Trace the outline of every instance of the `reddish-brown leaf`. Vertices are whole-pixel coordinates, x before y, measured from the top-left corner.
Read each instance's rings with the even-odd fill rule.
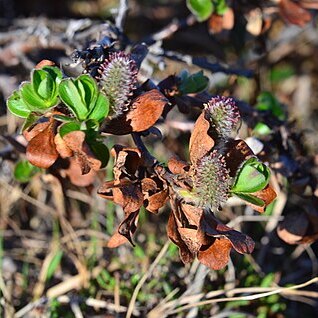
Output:
[[[167,227],[167,234],[171,241],[178,246],[179,250],[180,257],[183,263],[188,263],[193,261],[194,260],[194,256],[190,251],[187,246],[183,241],[178,231],[178,228],[173,213],[171,213],[168,220]]]
[[[126,214],[127,213],[131,213],[140,209],[140,208],[143,204],[143,195],[139,184],[129,184],[131,185],[124,186],[120,188],[118,188],[121,192],[123,203],[123,208]],[[114,192],[114,202],[117,203],[116,201],[115,194],[115,190]]]
[[[312,17],[309,11],[305,9],[299,4],[293,1],[289,0],[281,0],[279,3],[279,8],[281,16],[288,22],[302,27],[308,23],[312,18]]]
[[[111,248],[115,248],[123,244],[128,242],[128,239],[124,236],[116,232],[109,240],[107,244],[107,247]]]
[[[38,123],[34,125],[23,131],[23,135],[28,142],[41,132],[45,130],[50,124],[50,121],[45,121],[47,122]]]
[[[227,239],[223,238],[217,238],[213,243],[213,244],[206,249],[201,249],[198,254],[198,259],[201,263],[210,268],[214,270],[219,270],[225,267],[229,261],[229,257],[231,248],[231,244]]]
[[[185,217],[186,217],[188,223],[193,226],[199,227],[200,221],[203,213],[203,209],[189,204],[183,203],[181,203],[182,212],[183,212]]]
[[[270,185],[266,185],[268,186],[262,190],[252,193],[252,195],[264,201],[264,205],[263,206],[259,206],[252,204],[249,202],[244,200],[245,203],[249,205],[255,210],[261,213],[263,213],[268,205],[277,197],[276,193]]]
[[[132,242],[132,237],[136,231],[137,227],[139,212],[139,210],[136,211],[128,213],[126,213],[126,217],[121,223],[118,229],[118,233],[123,236],[133,245],[134,245],[133,240]]]
[[[169,159],[168,164],[168,169],[172,172],[170,173],[177,174],[182,174],[189,170],[189,165],[187,162],[183,161],[180,159],[176,157],[173,157]]]
[[[201,158],[207,154],[211,150],[215,143],[212,137],[209,136],[208,131],[210,127],[210,123],[205,117],[205,112],[203,111],[195,123],[193,131],[191,135],[189,144],[190,158],[191,163],[194,164]]]
[[[85,141],[85,132],[81,131],[74,131],[64,135],[63,139],[67,147],[73,152],[76,159],[82,170],[82,174],[86,174],[92,169],[96,171],[100,169],[101,165],[101,160],[96,159],[94,155]]]
[[[92,169],[88,174],[82,175],[82,171],[81,168],[78,163],[74,157],[71,157],[68,159],[70,163],[68,169],[60,170],[60,173],[62,177],[67,177],[69,178],[71,183],[77,186],[81,187],[85,187],[90,185],[93,184],[96,178],[96,172]]]
[[[146,130],[154,125],[161,115],[165,106],[168,102],[165,96],[157,89],[153,89],[142,94],[133,100],[129,110],[121,116],[114,118],[110,120],[106,120],[101,129],[104,132],[113,134],[118,135],[123,135],[128,134],[132,132],[140,132]]]
[[[52,61],[48,60],[44,59],[45,60],[41,60],[35,67],[35,69],[40,69],[44,67],[45,66],[53,66],[56,64]]]
[[[156,214],[160,208],[164,206],[168,199],[168,190],[163,190],[152,195],[146,200],[148,201],[144,201],[145,207],[149,212],[154,213]]]
[[[200,228],[206,235],[213,237],[218,237],[221,235],[228,239],[235,250],[240,253],[243,254],[247,253],[248,254],[252,253],[254,246],[254,242],[250,237],[227,226],[222,223],[217,219],[216,219],[212,213],[206,212],[202,218]]]
[[[63,139],[59,134],[56,134],[54,140],[56,147],[57,150],[61,158],[65,158],[72,157],[73,155],[73,151],[68,147],[66,143]]]
[[[192,254],[196,254],[199,250],[201,246],[201,242],[197,234],[197,229],[189,228],[178,228],[178,231],[182,240],[186,245],[189,250]]]
[[[37,133],[29,142],[26,149],[26,156],[30,163],[38,167],[47,169],[56,161],[59,156],[58,152],[57,152],[54,140],[56,127],[56,123],[54,120],[50,120],[48,124],[41,126],[41,130],[44,126],[44,129]]]

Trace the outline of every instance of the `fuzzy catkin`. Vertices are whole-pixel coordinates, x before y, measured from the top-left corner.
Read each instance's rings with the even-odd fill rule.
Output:
[[[113,53],[110,53],[108,59],[104,61],[99,70],[100,77],[99,78],[99,84],[105,94],[109,99],[111,111],[110,117],[117,117],[119,116],[128,109],[129,99],[132,95],[137,83],[137,72],[138,72],[135,61],[131,59],[129,55],[122,52],[117,52]]]

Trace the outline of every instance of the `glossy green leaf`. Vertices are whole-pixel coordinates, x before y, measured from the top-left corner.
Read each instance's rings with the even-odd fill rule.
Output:
[[[59,131],[59,133],[62,138],[67,134],[71,132],[80,130],[81,126],[80,123],[76,122],[69,122],[60,126]]]
[[[214,6],[214,12],[219,15],[223,15],[226,11],[228,8],[226,1],[227,0],[213,0],[212,2]]]
[[[261,207],[265,205],[265,202],[257,197],[250,194],[244,193],[235,192],[233,194],[245,201],[255,205]]]
[[[25,183],[30,181],[34,175],[40,171],[41,171],[40,168],[34,166],[29,162],[30,161],[24,160],[17,163],[14,170],[14,176],[16,180],[22,183]]]
[[[75,121],[75,118],[63,115],[59,115],[55,114],[54,116],[53,114],[53,118],[61,122],[70,122]]]
[[[94,119],[100,122],[108,115],[109,109],[109,101],[107,97],[104,94],[100,93],[99,93],[95,103],[91,111],[88,116],[89,119]]]
[[[109,158],[109,151],[106,145],[103,143],[99,141],[95,141],[93,142],[89,142],[89,146],[95,155],[97,159],[101,161],[101,167],[105,167],[107,165]]]
[[[27,118],[31,112],[27,105],[23,100],[20,94],[20,91],[14,91],[7,101],[7,106],[10,112],[16,116],[24,118]]]
[[[194,74],[190,75],[189,76],[186,72],[181,73],[181,84],[179,85],[179,89],[182,94],[184,94],[197,93],[202,91],[207,88],[209,80],[205,75],[204,77],[203,71],[200,71]]]
[[[54,98],[54,97],[56,86],[55,80],[51,77],[49,73],[41,69],[42,70],[35,70],[33,71],[32,82],[33,88],[36,93],[42,98],[46,101],[48,101],[52,98]]]
[[[66,79],[61,82],[59,86],[59,95],[62,100],[70,109],[79,120],[82,121],[88,118],[89,113],[94,109],[95,104],[98,94],[98,90],[97,85],[93,78],[88,75],[82,75],[75,79]]]
[[[251,158],[245,162],[241,169],[239,170],[237,175],[233,186],[231,190],[232,192],[247,193],[251,193],[259,191],[265,188],[269,182],[270,172],[269,168],[264,164],[260,162],[255,158]]]
[[[48,267],[45,280],[47,281],[53,277],[55,272],[57,268],[61,262],[63,254],[63,251],[61,250],[57,250],[50,263]]]
[[[24,131],[25,130],[34,124],[34,123],[41,117],[33,113],[30,113],[28,117],[26,119],[22,127],[21,131]]]
[[[211,0],[187,0],[187,5],[188,9],[192,12],[192,14],[196,16],[197,20],[201,22],[209,18],[213,11],[213,5]]]
[[[50,101],[48,102],[46,101],[42,98],[35,92],[31,83],[24,83],[21,87],[20,91],[24,102],[28,105],[28,108],[32,111],[38,112],[42,112],[53,106]]]

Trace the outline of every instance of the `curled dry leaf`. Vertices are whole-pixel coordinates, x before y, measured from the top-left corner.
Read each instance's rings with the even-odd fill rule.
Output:
[[[190,251],[187,246],[182,239],[180,234],[179,233],[174,214],[170,213],[169,219],[167,225],[167,234],[171,241],[178,246],[179,250],[180,257],[183,263],[188,263],[193,261],[195,257]]]
[[[177,174],[182,174],[189,170],[189,165],[187,162],[183,161],[180,159],[176,157],[173,157],[169,159],[168,164],[168,169],[172,172],[170,173]]]
[[[212,240],[213,241],[211,245],[207,246],[207,248],[206,249],[202,248],[199,252],[197,257],[200,262],[201,263],[210,268],[214,270],[219,270],[225,267],[229,261],[229,257],[231,249],[231,244],[227,239],[221,238],[217,238]]]
[[[118,117],[105,121],[102,127],[101,131],[107,133],[118,135],[123,135],[128,134],[134,132],[139,132],[144,131],[153,126],[160,117],[166,104],[169,102],[164,95],[157,89],[153,89],[140,95],[132,101],[128,111],[122,115]]]
[[[249,254],[253,252],[254,246],[254,241],[250,237],[227,226],[223,224],[211,213],[205,213],[201,220],[201,231],[207,235],[213,237],[218,237],[222,236],[229,240],[233,248],[238,252],[242,254]]]
[[[65,158],[72,157],[73,155],[73,151],[68,147],[66,143],[60,135],[61,134],[56,134],[54,140],[56,146],[56,150],[57,150],[61,158]]]
[[[277,195],[276,193],[270,185],[267,185],[264,189],[256,192],[252,194],[254,196],[264,201],[264,205],[262,206],[258,206],[251,203],[247,201],[244,201],[248,204],[255,210],[261,213],[263,213],[268,205],[275,199]]]
[[[209,128],[210,130],[210,125],[209,121],[205,118],[205,114],[203,111],[199,117],[198,117],[191,135],[189,144],[190,158],[192,164],[195,164],[197,161],[199,159],[206,155],[213,147],[215,143],[212,137],[208,134]]]
[[[86,174],[92,169],[96,171],[100,169],[101,165],[101,161],[95,158],[94,154],[93,154],[88,145],[85,141],[85,132],[81,131],[72,131],[64,136],[63,139],[66,145],[73,153],[82,171],[82,174]]]
[[[84,175],[82,175],[82,171],[75,158],[76,157],[71,157],[67,159],[69,162],[69,166],[67,169],[63,169],[59,171],[60,175],[63,177],[68,177],[72,184],[81,187],[86,187],[92,184],[96,178],[96,173],[94,170],[90,170],[90,172]]]
[[[289,23],[297,25],[301,27],[305,26],[309,21],[311,21],[312,17],[309,11],[305,9],[299,4],[293,1],[289,0],[280,0],[279,5],[279,10],[282,17]]]
[[[51,118],[50,121],[38,127],[40,124],[36,125],[30,132],[25,133],[26,138],[29,142],[26,149],[26,156],[30,163],[38,167],[46,169],[53,165],[59,156],[58,152],[55,145],[54,139],[56,131],[57,122]]]
[[[52,61],[44,59],[45,60],[41,60],[35,67],[35,69],[40,69],[44,67],[45,66],[55,66],[55,63]]]

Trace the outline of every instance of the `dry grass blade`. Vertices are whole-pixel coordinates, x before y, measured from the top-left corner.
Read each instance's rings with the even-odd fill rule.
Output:
[[[142,277],[138,283],[134,291],[129,304],[126,316],[126,318],[130,318],[133,312],[133,311],[138,294],[143,285],[150,276],[157,265],[162,258],[165,254],[166,253],[170,243],[170,241],[167,241],[164,245],[154,261],[151,265],[148,270]]]
[[[318,277],[315,277],[307,282],[289,287],[282,287],[274,288],[273,290],[245,296],[233,297],[229,297],[214,299],[205,300],[198,302],[182,306],[174,310],[169,311],[167,314],[170,315],[178,313],[191,308],[215,303],[235,301],[254,300],[276,294],[286,295],[293,294],[293,291],[307,286],[312,284],[318,282]],[[245,291],[245,293],[249,292],[250,288],[240,288],[241,292]],[[265,289],[259,288],[260,291]],[[308,296],[307,291],[303,292],[307,294]]]

